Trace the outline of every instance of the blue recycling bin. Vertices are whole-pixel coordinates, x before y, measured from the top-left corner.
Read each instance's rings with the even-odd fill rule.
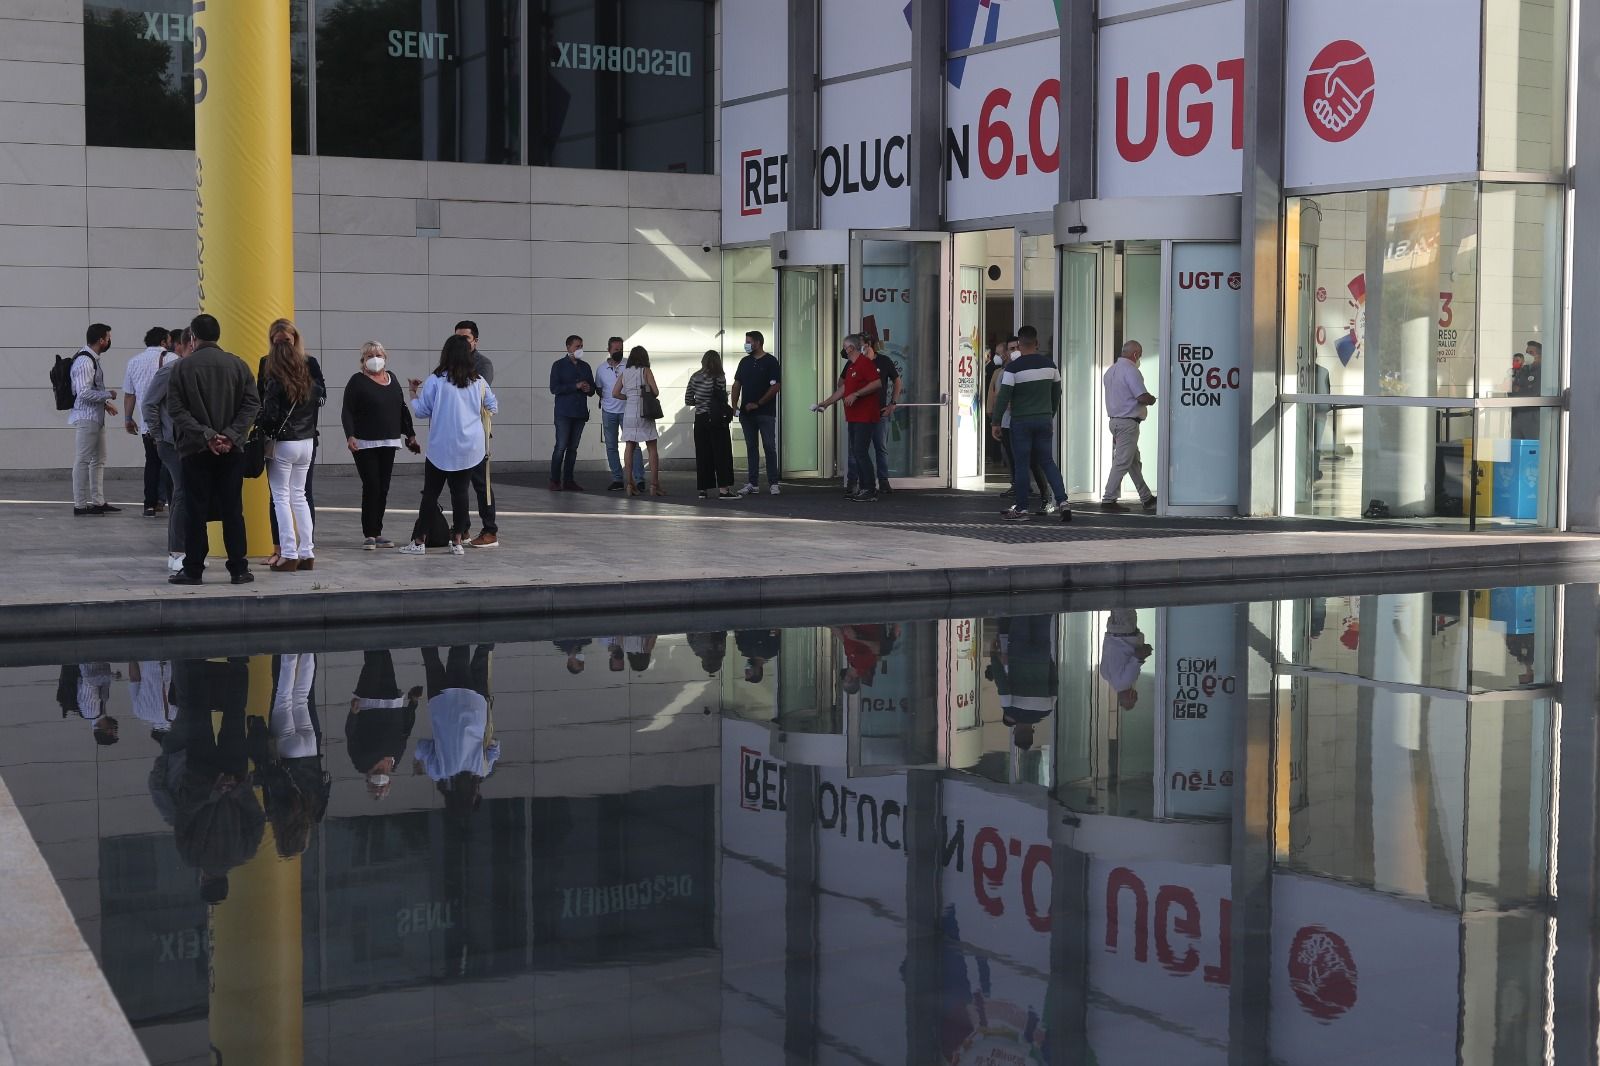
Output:
[[[1536,588],[1531,586],[1493,588],[1489,593],[1489,618],[1502,625],[1507,634],[1529,634],[1534,632],[1536,613]]]
[[[1509,440],[1502,447],[1506,453],[1506,458],[1495,462],[1492,485],[1492,516],[1524,520],[1536,520],[1539,516],[1539,466],[1541,446],[1539,440]]]

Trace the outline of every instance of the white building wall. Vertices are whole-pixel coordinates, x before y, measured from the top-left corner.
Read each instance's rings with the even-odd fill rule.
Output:
[[[570,332],[583,335],[589,352],[601,352],[612,333],[649,348],[672,424],[662,428],[667,460],[692,461],[692,417],[676,396],[720,328],[719,180],[713,175],[653,174],[298,156],[294,161],[296,304],[292,314],[331,384],[321,463],[349,463],[338,426],[342,392],[364,340],[382,340],[401,376],[423,376],[457,319],[478,321],[483,352],[494,360],[501,413],[496,422],[495,458],[503,464],[547,461],[554,439],[547,370]],[[75,351],[89,322],[104,321],[114,329],[106,376],[117,388],[148,327],[184,325],[195,312],[193,153],[85,146],[82,0],[9,0],[0,11],[0,468],[59,470],[70,465],[71,438],[48,393],[48,369],[54,354]],[[142,450],[132,436],[111,432],[109,464],[128,468],[142,463]],[[253,362],[265,351],[264,338],[238,337],[223,322],[223,345]],[[597,415],[582,444],[584,463],[604,463]]]

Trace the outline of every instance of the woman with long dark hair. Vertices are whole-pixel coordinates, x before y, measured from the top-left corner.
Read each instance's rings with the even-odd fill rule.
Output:
[[[450,488],[453,515],[451,553],[464,556],[463,537],[470,527],[469,489],[474,471],[486,460],[487,443],[482,416],[484,410],[494,414],[498,408],[495,394],[475,369],[473,346],[468,338],[454,333],[443,346],[439,366],[425,382],[413,378],[409,383],[412,415],[431,422],[425,456],[425,476],[419,520],[411,542],[400,549],[401,554],[426,555],[426,548],[420,534],[426,518],[447,482]]]
[[[648,351],[643,346],[636,346],[630,351],[626,367],[613,386],[613,397],[627,401],[620,435],[625,444],[624,470],[631,470],[638,447],[642,444],[647,452],[651,478],[650,495],[665,496],[666,492],[661,488],[658,446],[658,432],[655,419],[645,416],[642,405],[646,393],[659,398],[659,389],[652,370]],[[627,489],[627,496],[641,495],[630,484]]]
[[[314,377],[298,330],[288,319],[278,319],[269,327],[270,350],[263,362],[260,378],[262,405],[256,423],[270,442],[266,469],[273,505],[279,558],[269,566],[274,573],[313,569],[315,559],[313,520],[307,493],[307,484],[316,445],[318,412],[327,395],[319,375]]]
[[[714,489],[718,499],[735,499],[732,447],[728,429],[731,413],[722,358],[715,349],[709,349],[702,356],[701,368],[690,377],[685,393],[685,404],[694,410],[694,436],[697,483],[700,498],[707,498]]]

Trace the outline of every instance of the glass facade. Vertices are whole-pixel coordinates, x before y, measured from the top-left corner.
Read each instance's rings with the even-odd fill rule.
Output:
[[[1282,385],[1285,396],[1285,511],[1305,515],[1549,526],[1557,522],[1555,482],[1561,368],[1564,189],[1547,184],[1457,183],[1293,197],[1287,207],[1286,273]]]
[[[87,144],[96,146],[189,150],[194,148],[193,91],[193,4],[187,0],[88,0],[84,6],[85,107]],[[305,154],[308,142],[309,56],[305,0],[287,0],[291,29],[292,144],[294,153]]]
[[[708,0],[286,0],[292,31],[293,152],[336,156],[697,173],[711,172],[714,5]],[[91,145],[182,150],[192,148],[193,4],[180,0],[86,0],[84,18],[87,143]]]

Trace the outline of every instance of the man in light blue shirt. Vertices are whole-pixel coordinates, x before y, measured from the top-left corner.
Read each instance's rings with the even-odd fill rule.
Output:
[[[619,453],[619,435],[626,407],[626,400],[613,397],[613,387],[624,369],[622,337],[614,336],[608,340],[608,357],[594,372],[601,401],[603,441],[612,480],[607,491],[621,491],[625,488],[623,468]],[[644,478],[643,448],[635,450],[632,474],[635,485],[643,492]]]
[[[1156,496],[1143,479],[1138,444],[1140,426],[1147,414],[1147,408],[1156,402],[1156,397],[1149,393],[1139,369],[1143,346],[1138,342],[1130,340],[1124,344],[1120,356],[1103,375],[1103,391],[1113,444],[1112,466],[1102,499],[1103,510],[1125,511],[1118,501],[1124,477],[1131,477],[1145,509],[1155,508]]]

